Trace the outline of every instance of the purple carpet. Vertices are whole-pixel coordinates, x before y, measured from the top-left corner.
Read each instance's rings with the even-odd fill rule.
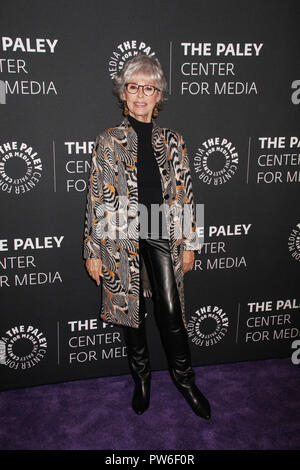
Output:
[[[1,427],[0,432],[0,448],[8,450],[98,449],[113,450],[195,450],[208,449],[291,450],[300,449],[300,366],[294,366],[289,358],[214,365],[195,368],[197,385],[210,401],[212,412],[211,420],[207,421],[196,416],[172,383],[168,371],[153,372],[150,408],[141,416],[136,415],[131,407],[133,381],[130,375],[92,379],[0,392]]]

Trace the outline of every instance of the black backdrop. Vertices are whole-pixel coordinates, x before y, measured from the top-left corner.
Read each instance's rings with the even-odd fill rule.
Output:
[[[129,373],[121,328],[100,321],[100,290],[86,272],[82,255],[83,225],[92,146],[96,135],[105,128],[120,123],[123,117],[112,93],[112,79],[125,60],[140,50],[158,56],[165,70],[169,86],[169,100],[158,119],[159,124],[181,131],[187,143],[196,202],[205,207],[204,242],[201,254],[196,254],[194,270],[185,275],[185,287],[189,335],[194,365],[291,356],[293,343],[299,336],[300,215],[299,210],[300,157],[299,112],[300,108],[299,1],[215,1],[193,0],[105,2],[101,0],[43,1],[1,1],[0,83],[1,121],[0,150],[1,227],[0,244],[0,359],[1,389],[5,389],[91,377]],[[166,361],[153,318],[151,300],[147,321],[152,369],[166,369]]]

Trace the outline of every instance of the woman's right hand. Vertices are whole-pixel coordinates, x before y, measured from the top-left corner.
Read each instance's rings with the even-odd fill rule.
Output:
[[[94,258],[88,258],[86,261],[86,268],[90,277],[95,280],[98,286],[100,285],[100,277],[103,277],[102,268],[102,262],[100,259]]]

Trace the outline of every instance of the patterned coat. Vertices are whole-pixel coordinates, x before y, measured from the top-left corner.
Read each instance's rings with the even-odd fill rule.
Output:
[[[152,297],[152,289],[144,262],[139,264],[139,238],[137,229],[139,225],[137,171],[137,134],[126,117],[119,126],[108,129],[98,135],[95,142],[91,163],[89,186],[87,196],[83,259],[92,258],[101,258],[103,265],[101,281],[102,291],[102,302],[100,316],[103,321],[138,328],[140,320],[139,313],[139,287],[141,278],[144,297]],[[196,231],[197,224],[188,156],[184,140],[179,133],[166,128],[161,128],[153,120],[152,143],[161,178],[162,196],[165,205],[169,210],[167,221],[170,249],[176,283],[182,308],[183,321],[186,328],[183,273],[183,250],[200,250],[200,240]],[[183,210],[185,203],[189,209],[189,218]],[[183,224],[188,225],[189,230],[183,230]]]

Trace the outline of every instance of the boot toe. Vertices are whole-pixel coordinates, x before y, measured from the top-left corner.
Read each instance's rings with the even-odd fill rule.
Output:
[[[190,396],[193,404],[192,408],[193,408],[196,414],[208,420],[211,416],[211,410],[209,402],[196,386],[195,386],[191,389],[190,394]]]
[[[142,382],[136,385],[135,388],[132,401],[132,407],[135,412],[139,415],[143,414],[149,407],[150,401],[150,380],[149,380],[145,382]]]
[[[174,381],[177,388],[181,393],[196,415],[208,420],[211,416],[211,410],[209,402],[196,385],[193,381],[189,384],[177,381],[173,373],[171,378],[175,379]]]
[[[137,398],[135,395],[132,401],[132,407],[135,412],[139,415],[143,414],[149,407],[149,402],[148,400],[140,399],[142,398],[138,396]]]

